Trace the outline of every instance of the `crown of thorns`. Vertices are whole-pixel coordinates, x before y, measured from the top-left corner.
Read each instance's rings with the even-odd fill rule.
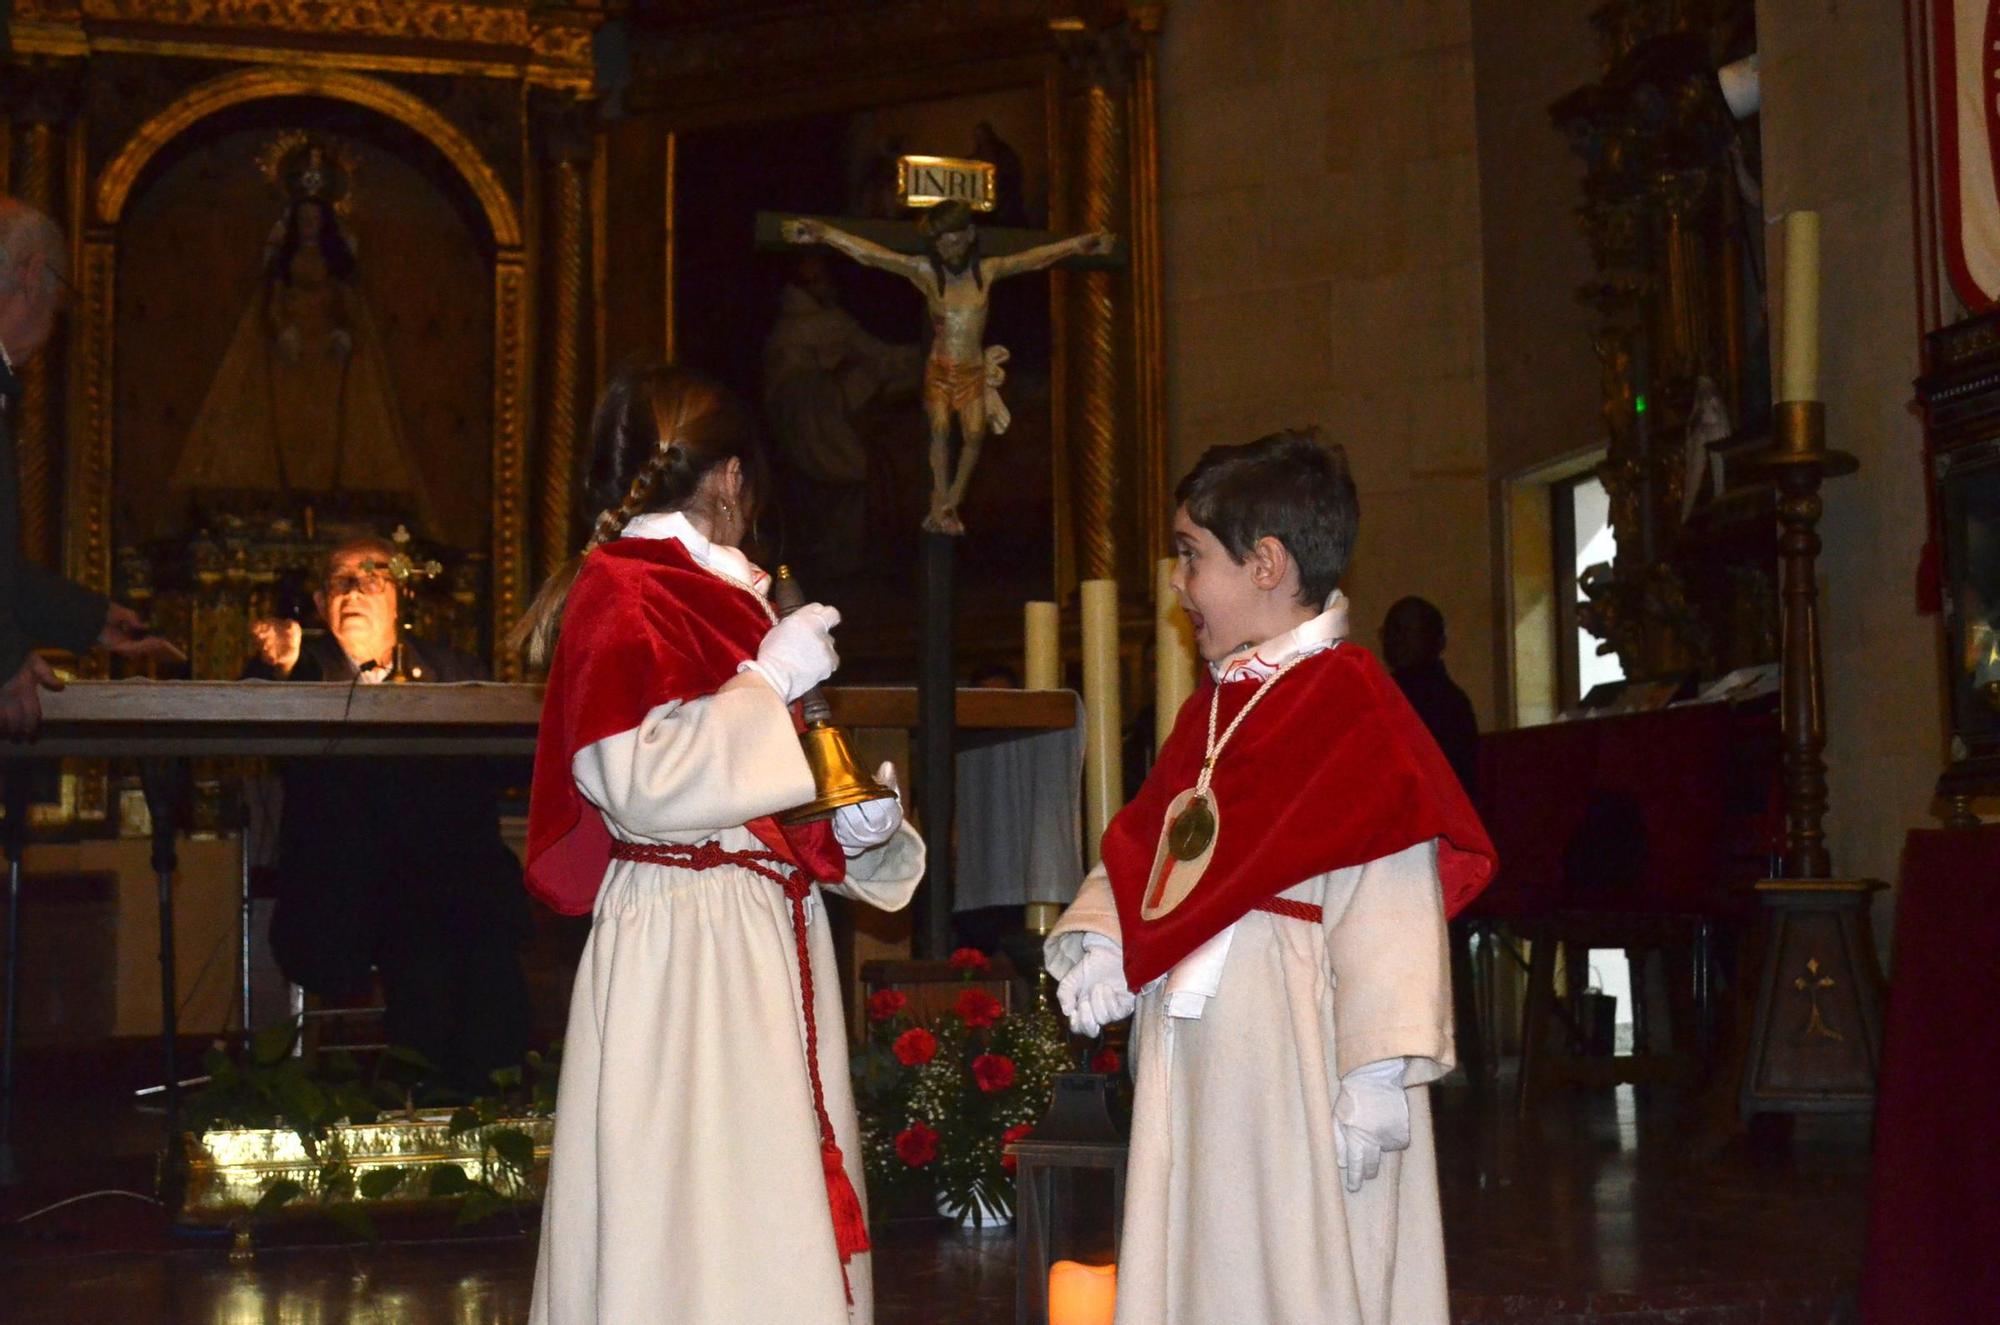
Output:
[[[970,206],[960,199],[948,199],[933,206],[925,212],[919,223],[920,233],[931,238],[971,227],[974,223],[974,214]]]

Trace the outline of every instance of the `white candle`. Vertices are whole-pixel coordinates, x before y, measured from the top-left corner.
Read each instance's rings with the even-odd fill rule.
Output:
[[[1054,602],[1032,601],[1025,604],[1024,637],[1024,687],[1030,690],[1051,690],[1061,688],[1058,605]]]
[[[1819,400],[1819,332],[1820,242],[1819,215],[1811,211],[1791,211],[1783,219],[1785,265],[1783,289],[1781,354],[1778,397],[1781,402]]]
[[[1156,750],[1166,742],[1182,704],[1193,691],[1196,674],[1192,638],[1171,583],[1177,559],[1165,558],[1157,561],[1155,578],[1156,676],[1155,712]]]
[[[1115,580],[1087,580],[1081,585],[1084,704],[1086,723],[1085,770],[1086,849],[1093,864],[1098,858],[1102,833],[1119,804],[1122,775],[1118,660],[1118,594]]]
[[[1095,1266],[1065,1260],[1055,1262],[1050,1269],[1048,1325],[1112,1325],[1115,1313],[1116,1265]]]

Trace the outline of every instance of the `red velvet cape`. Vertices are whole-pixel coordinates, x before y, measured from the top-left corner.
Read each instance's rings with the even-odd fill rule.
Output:
[[[708,696],[736,675],[741,662],[754,656],[771,622],[751,593],[702,570],[677,540],[629,538],[607,544],[587,556],[570,593],[544,697],[532,781],[526,860],[528,890],[561,914],[590,912],[609,863],[612,839],[601,815],[577,789],[571,772],[575,754],[596,742],[639,726],[646,714],[662,704]],[[844,857],[826,821],[793,827],[762,817],[746,825],[761,841],[823,883],[845,878]]]
[[[1438,865],[1448,917],[1460,911],[1491,879],[1498,861],[1485,829],[1431,736],[1381,665],[1364,648],[1344,642],[1306,659],[1272,687],[1223,750],[1210,784],[1221,826],[1207,873],[1177,908],[1151,922],[1140,917],[1168,803],[1195,785],[1205,753],[1212,680],[1203,683],[1184,705],[1139,795],[1113,818],[1102,839],[1102,856],[1117,903],[1128,983],[1136,991],[1266,899],[1299,882],[1339,868],[1361,865],[1434,838],[1440,839]],[[1223,687],[1218,734],[1256,693],[1258,685],[1241,680]]]

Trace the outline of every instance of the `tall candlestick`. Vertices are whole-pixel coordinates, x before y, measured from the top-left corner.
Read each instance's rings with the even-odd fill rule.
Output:
[[[1061,688],[1058,605],[1053,602],[1031,601],[1024,606],[1024,686],[1030,690],[1051,690]]]
[[[1811,211],[1792,211],[1783,220],[1785,263],[1783,291],[1781,355],[1778,398],[1782,402],[1819,400],[1819,332],[1820,242],[1819,215]]]
[[[1156,674],[1155,713],[1156,749],[1165,743],[1183,703],[1193,690],[1195,679],[1195,656],[1185,617],[1171,583],[1177,559],[1166,558],[1157,561],[1155,578]]]
[[[1085,771],[1085,802],[1088,857],[1094,863],[1098,857],[1102,835],[1121,799],[1120,720],[1118,660],[1118,608],[1117,585],[1113,579],[1087,580],[1081,585],[1084,700],[1086,724]]]

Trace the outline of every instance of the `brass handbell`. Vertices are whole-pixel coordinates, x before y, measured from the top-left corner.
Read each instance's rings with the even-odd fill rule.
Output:
[[[816,794],[812,801],[777,816],[783,823],[794,824],[826,819],[841,807],[896,796],[858,766],[845,732],[831,722],[830,706],[817,685],[800,699],[806,728],[801,734],[802,747],[814,779]],[[804,605],[804,595],[788,566],[779,565],[773,582],[772,599],[783,617]]]

